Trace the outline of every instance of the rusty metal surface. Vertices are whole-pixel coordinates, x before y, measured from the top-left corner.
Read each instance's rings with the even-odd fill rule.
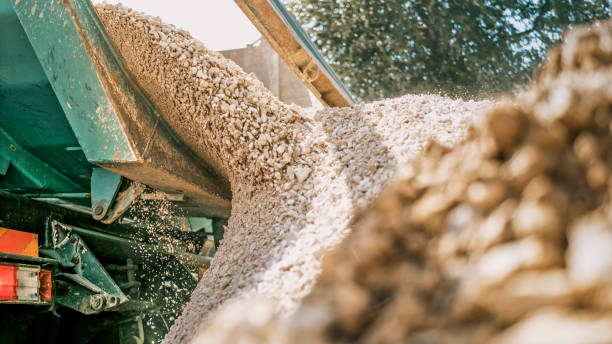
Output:
[[[144,184],[132,181],[126,182],[129,184],[126,188],[118,193],[113,203],[105,214],[100,220],[102,222],[108,224],[112,223],[116,220],[127,211],[132,204],[137,200],[145,189],[145,185]]]
[[[277,0],[235,0],[236,3],[290,68],[314,95],[325,105],[335,107],[354,106],[354,100],[350,93],[325,61],[304,32],[291,16]]]

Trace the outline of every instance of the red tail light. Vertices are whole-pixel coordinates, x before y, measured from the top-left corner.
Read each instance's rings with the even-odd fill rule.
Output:
[[[36,265],[18,264],[0,262],[0,303],[4,302],[19,303],[32,303],[51,302],[53,295],[52,290],[53,286],[52,279],[52,271],[47,269],[41,269],[41,267]]]
[[[44,269],[40,271],[39,278],[39,294],[41,301],[50,302],[52,301],[53,294],[52,293],[52,271]]]
[[[1,264],[0,267],[0,301],[17,301],[17,291],[18,281],[17,276],[18,266],[8,265]]]

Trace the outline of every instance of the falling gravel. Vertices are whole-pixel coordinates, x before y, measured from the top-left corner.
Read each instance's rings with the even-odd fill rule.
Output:
[[[125,66],[171,127],[191,149],[231,182],[232,207],[224,238],[212,264],[193,293],[191,299],[165,339],[166,344],[188,342],[203,324],[210,313],[224,303],[240,297],[256,295],[272,299],[275,313],[290,314],[311,290],[320,271],[322,257],[341,242],[349,232],[353,213],[369,205],[393,174],[396,167],[412,160],[433,140],[443,146],[449,147],[465,139],[469,126],[491,103],[457,100],[435,95],[411,95],[349,108],[305,109],[280,102],[251,74],[246,74],[234,63],[205,47],[186,32],[155,18],[121,6],[99,5],[97,11],[113,43],[123,58]]]

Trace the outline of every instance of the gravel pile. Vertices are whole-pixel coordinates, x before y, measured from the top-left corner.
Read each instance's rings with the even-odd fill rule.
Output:
[[[276,319],[270,305],[259,300],[231,306],[221,312],[209,330],[198,337],[199,341],[266,343],[345,343],[349,342],[392,343],[612,343],[612,204],[610,199],[612,156],[612,21],[587,28],[579,28],[569,35],[562,46],[553,52],[537,79],[524,93],[490,111],[481,126],[473,129],[468,140],[452,149],[431,145],[421,159],[401,169],[397,179],[368,210],[354,217],[351,234],[336,250],[325,258],[320,279],[297,312],[288,319]]]
[[[100,5],[97,11],[112,41],[122,56],[127,68],[172,128],[188,146],[230,181],[232,193],[232,210],[222,243],[209,270],[205,274],[179,318],[166,338],[166,343],[186,342],[193,336],[210,312],[229,300],[256,295],[270,299],[274,311],[288,314],[295,310],[302,298],[309,293],[320,270],[322,257],[341,242],[350,231],[350,222],[356,210],[366,207],[378,195],[397,167],[417,157],[432,139],[444,146],[451,146],[465,139],[469,124],[490,106],[489,102],[460,101],[433,95],[409,96],[361,105],[351,108],[314,110],[281,103],[254,76],[244,73],[236,64],[207,49],[186,32],[151,17],[120,6]]]

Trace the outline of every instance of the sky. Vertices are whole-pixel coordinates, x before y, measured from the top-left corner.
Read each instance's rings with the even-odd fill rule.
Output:
[[[233,0],[174,0],[168,1],[146,0],[106,0],[107,3],[120,3],[135,10],[141,11],[151,15],[158,16],[166,23],[173,24],[188,31],[208,48],[214,50],[224,50],[244,47],[258,39],[261,35],[236,4]],[[93,3],[101,3],[101,0],[94,0]]]

